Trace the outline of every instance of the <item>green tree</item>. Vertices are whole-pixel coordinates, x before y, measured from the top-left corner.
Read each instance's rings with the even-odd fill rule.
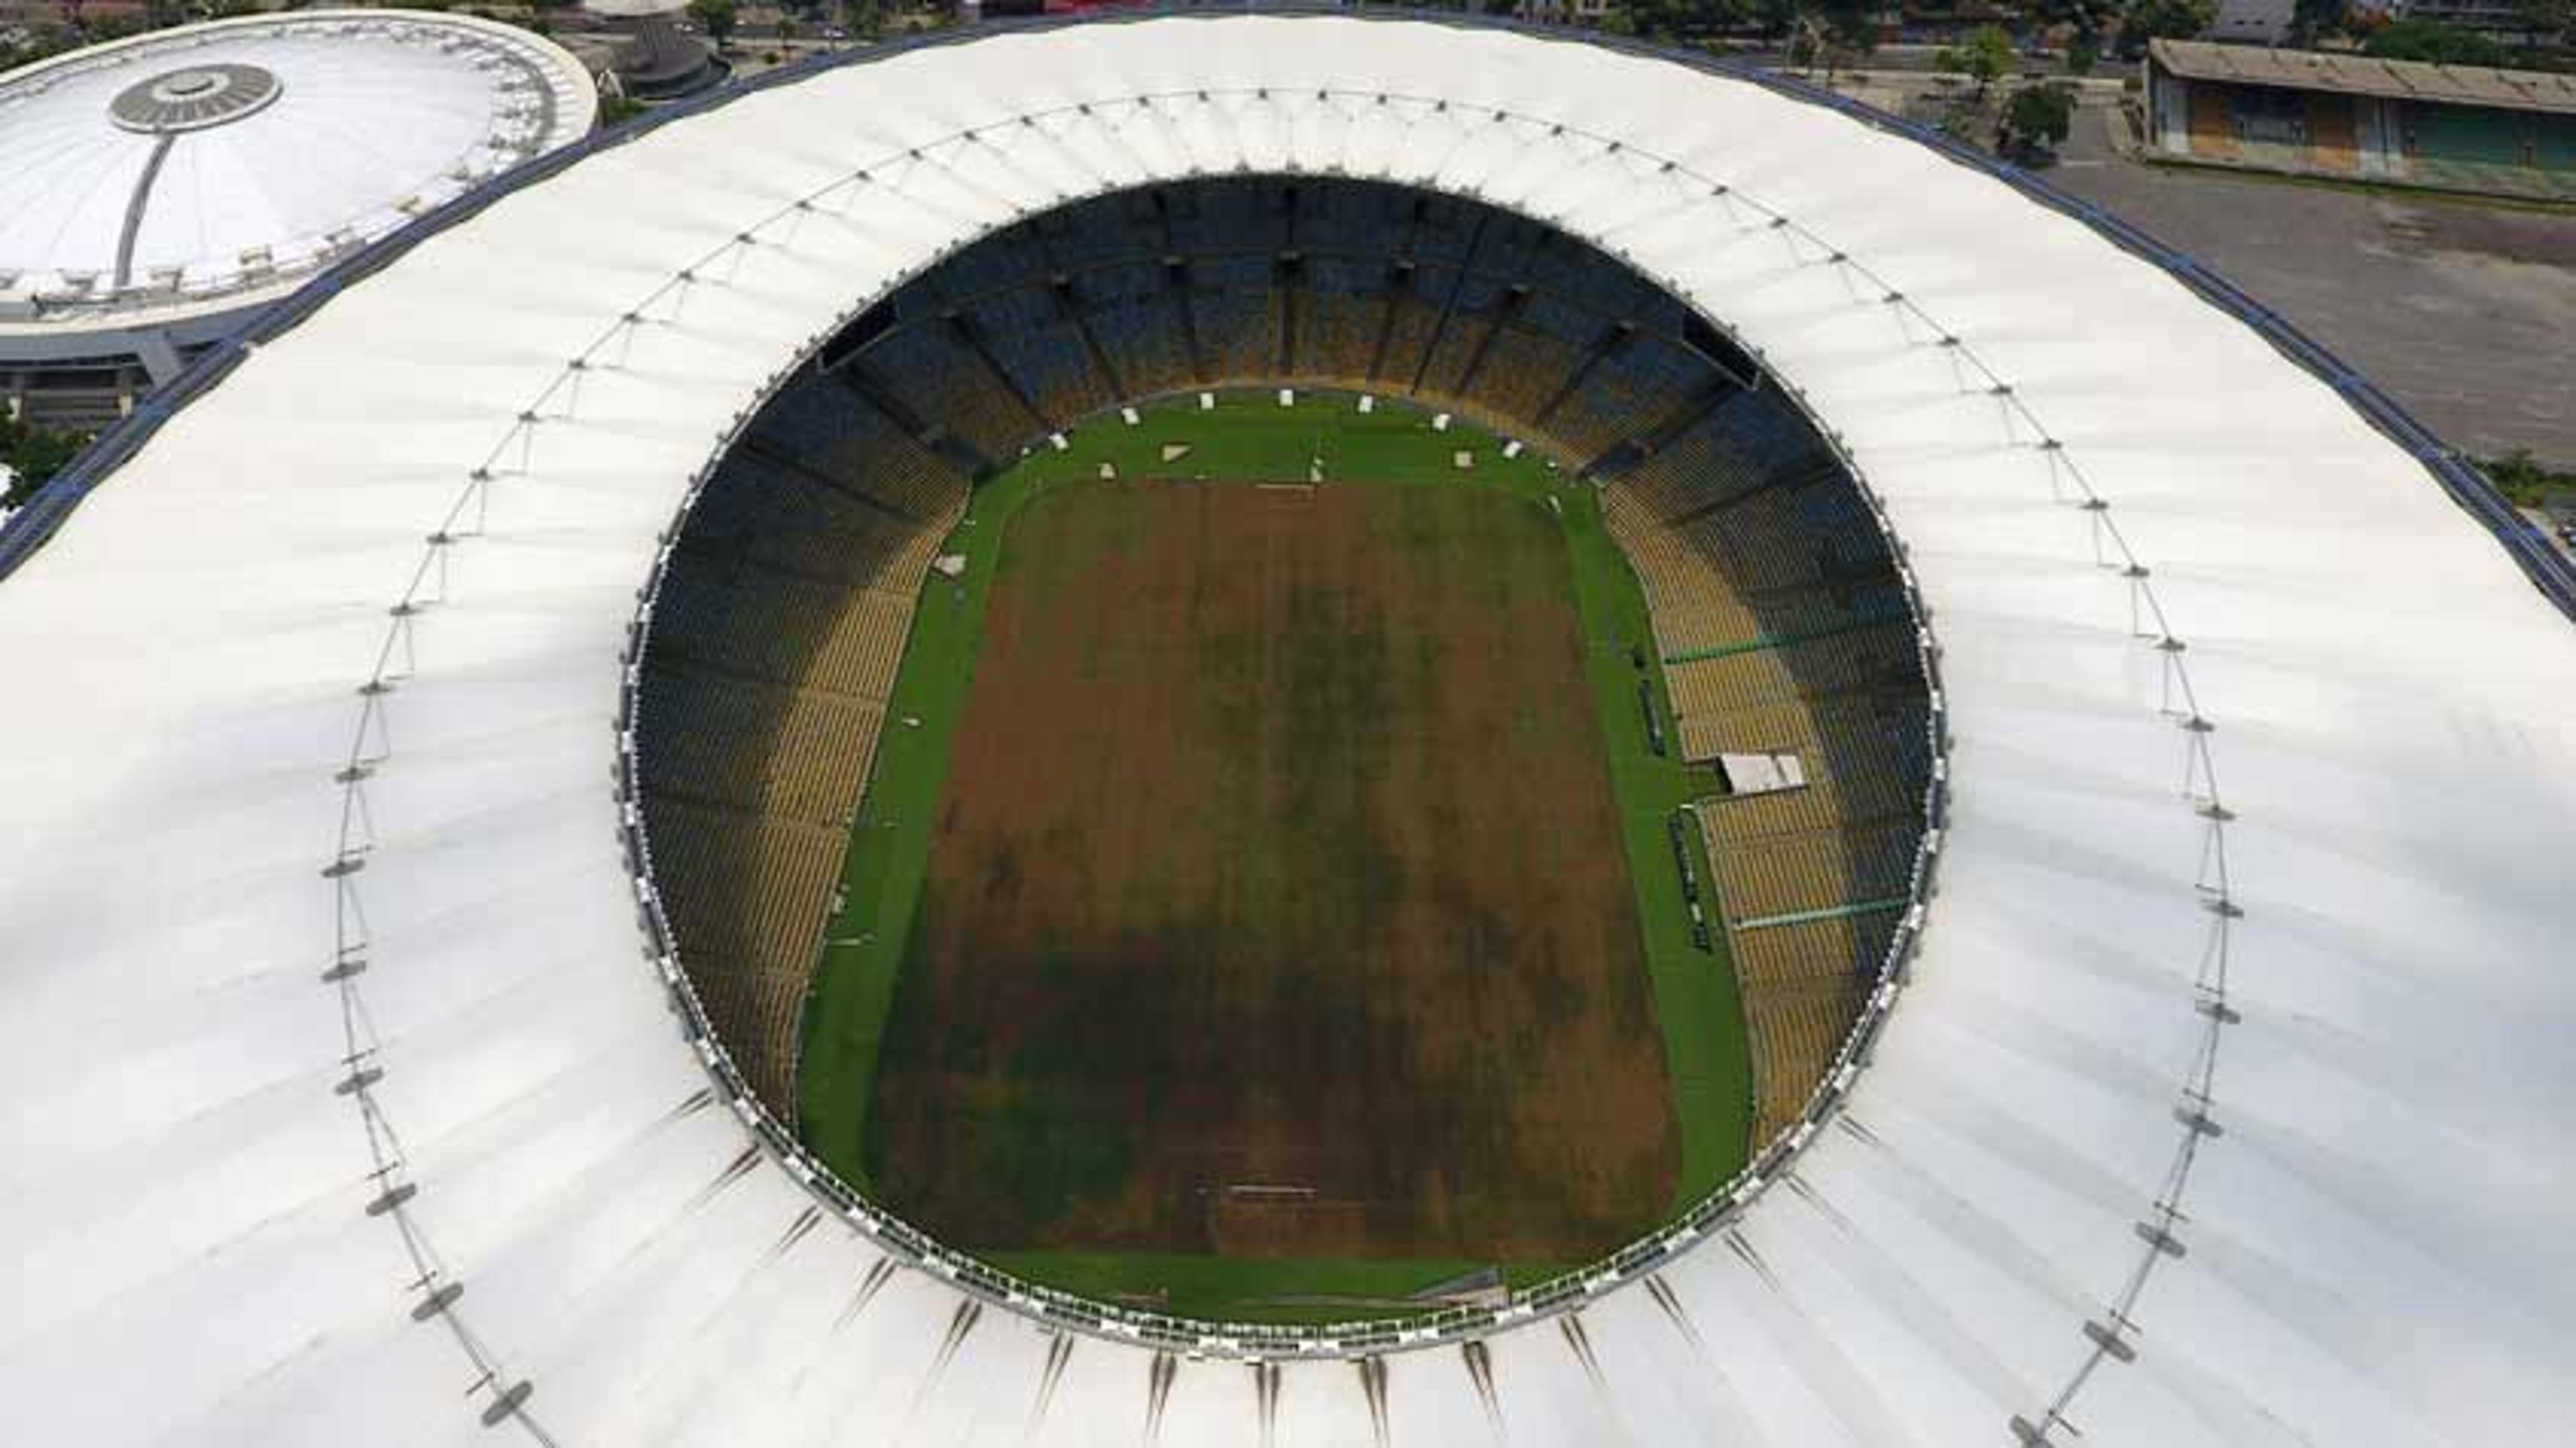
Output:
[[[0,459],[15,476],[0,501],[11,507],[24,502],[72,462],[87,440],[78,434],[49,430],[0,415]]]
[[[687,13],[697,21],[719,50],[725,49],[738,20],[738,10],[735,0],[690,0]]]
[[[2079,34],[2070,44],[2065,59],[2065,67],[2069,74],[2077,76],[2089,75],[2095,67],[2099,54],[2097,42],[2092,36]]]
[[[2070,31],[2070,52],[2079,47],[2097,54],[2102,35],[2124,8],[2117,0],[2028,0],[2027,13],[2046,28],[2065,27]]]
[[[1821,18],[1825,37],[1836,46],[1851,54],[1864,55],[1876,49],[1880,28],[1880,19],[1884,6],[1876,0],[1813,0],[1816,11]]]
[[[1671,39],[1680,34],[1690,6],[1687,0],[1623,0],[1609,9],[1605,23],[1612,32],[1656,39]]]
[[[2302,47],[2312,45],[2319,37],[2343,29],[2351,18],[2351,0],[2294,0],[2291,34],[2293,43]]]
[[[2515,11],[2533,35],[2544,44],[2565,43],[2576,39],[2576,0],[2516,0]]]
[[[1936,56],[1935,64],[1940,70],[1966,75],[1975,82],[1978,97],[1982,99],[1995,81],[2011,70],[2014,60],[2014,50],[2010,37],[1999,26],[1985,25],[1971,32],[1960,46],[1942,48]]]
[[[2006,103],[1999,132],[2000,147],[2008,154],[2032,158],[2051,151],[2070,134],[2074,105],[2072,90],[2058,83],[2041,83],[2017,88]]]
[[[2117,49],[2122,58],[2133,60],[2144,54],[2150,41],[2157,38],[2188,39],[2202,34],[2214,22],[2216,14],[2215,0],[2140,0],[2128,13],[2122,24]]]
[[[2366,53],[2378,58],[2456,65],[2502,66],[2511,59],[2504,48],[2482,35],[2435,21],[2411,18],[2398,20],[2374,32],[2363,46]]]
[[[1700,37],[1755,18],[1755,0],[1622,0],[1609,11],[1606,25],[1614,32],[1667,40]],[[1513,8],[1509,0],[1486,0],[1482,8],[1506,10]]]
[[[1877,47],[1881,6],[1871,0],[1791,0],[1788,43],[1791,61],[1804,67],[1823,61],[1826,83],[1830,86],[1835,65],[1845,59],[1861,57]],[[1771,12],[1767,3],[1760,13],[1767,17]]]
[[[2539,509],[2561,500],[2576,504],[2576,471],[2559,471],[2542,464],[2526,449],[2517,449],[2501,457],[2478,463],[2478,468],[2504,495],[2518,506]]]

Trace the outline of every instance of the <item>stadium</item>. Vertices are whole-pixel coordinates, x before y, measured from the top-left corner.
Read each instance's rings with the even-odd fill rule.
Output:
[[[598,105],[592,78],[567,51],[525,30],[468,15],[320,9],[206,22],[92,46],[12,73],[0,86],[0,405],[47,425],[94,427],[130,411],[136,398],[329,266],[506,170],[585,135]]]
[[[2481,480],[2372,387],[2216,277],[2021,174],[1769,74],[1456,18],[1211,12],[964,32],[795,66],[567,149],[458,197],[217,346],[0,537],[11,827],[0,839],[15,1259],[4,1380],[50,1440],[1293,1444],[2483,1442],[2567,1418],[2569,1131],[2564,861],[2576,841],[2576,579]]]

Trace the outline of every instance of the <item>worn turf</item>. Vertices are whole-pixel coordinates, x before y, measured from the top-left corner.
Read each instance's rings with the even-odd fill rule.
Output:
[[[1266,1288],[1297,1260],[1316,1282],[1438,1280],[1458,1261],[1556,1264],[1606,1251],[1741,1166],[1750,1103],[1741,1020],[1723,958],[1692,949],[1663,841],[1663,815],[1700,785],[1643,747],[1626,644],[1646,638],[1643,605],[1584,488],[1463,429],[1437,435],[1414,413],[1358,417],[1338,401],[1154,411],[1138,429],[1107,423],[985,485],[957,542],[970,570],[925,597],[848,867],[849,897],[809,1016],[802,1087],[805,1132],[830,1162],[937,1235],[1087,1291],[1168,1292],[1174,1309],[1262,1313],[1263,1291],[1226,1289],[1229,1260]],[[1252,485],[1303,481],[1320,446],[1327,483],[1312,491]]]

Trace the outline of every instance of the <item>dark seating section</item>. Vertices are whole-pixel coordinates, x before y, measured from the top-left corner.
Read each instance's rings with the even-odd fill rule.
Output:
[[[1607,520],[1644,582],[1684,758],[1795,753],[1810,783],[1782,794],[1708,798],[1698,810],[1754,1032],[1761,1131],[1791,1122],[1830,1061],[1878,969],[1912,865],[1930,756],[1915,630],[1880,531],[1848,475],[1798,410],[1734,343],[1649,282],[1548,226],[1477,203],[1353,180],[1228,178],[1098,197],[997,232],[869,309],[767,408],[686,523],[655,619],[642,724],[646,795],[661,880],[698,988],[764,1098],[792,1112],[797,1020],[916,596],[975,479],[1119,403],[1215,386],[1294,385],[1376,393],[1471,415],[1547,451],[1601,486]]]
[[[680,534],[654,610],[636,724],[646,827],[658,886],[702,1006],[764,1102],[792,1118],[800,1012],[919,589],[938,544],[964,509],[969,478],[838,383],[825,381],[783,395],[717,470]]]
[[[1792,1127],[1837,1054],[1878,974],[1909,893],[1930,770],[1929,713],[1913,621],[1882,534],[1849,477],[1793,407],[1768,386],[1722,390],[1645,446],[1623,449],[1604,499],[1607,518],[1646,586],[1684,758],[1700,760],[1723,754],[1795,755],[1807,781],[1801,789],[1707,798],[1696,807],[1748,1016],[1755,1061],[1757,1142]]]
[[[1681,308],[1629,273],[1541,224],[1478,205],[1359,182],[1229,179],[1094,199],[1001,231],[873,310],[873,331],[848,362],[905,410],[935,421],[988,459],[1005,462],[1036,438],[1118,402],[1207,386],[1294,384],[1379,392],[1467,412],[1568,457],[1589,461],[1622,440],[1651,430],[1709,380],[1712,365],[1686,345]]]

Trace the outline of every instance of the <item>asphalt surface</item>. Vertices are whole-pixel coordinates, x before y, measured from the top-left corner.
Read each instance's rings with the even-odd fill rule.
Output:
[[[2449,443],[2482,458],[2522,448],[2558,468],[2576,468],[2576,216],[2145,165],[2117,155],[2112,143],[2113,108],[2087,105],[2049,178],[2063,189],[2097,203],[2199,259],[2283,314],[2382,387]]]

